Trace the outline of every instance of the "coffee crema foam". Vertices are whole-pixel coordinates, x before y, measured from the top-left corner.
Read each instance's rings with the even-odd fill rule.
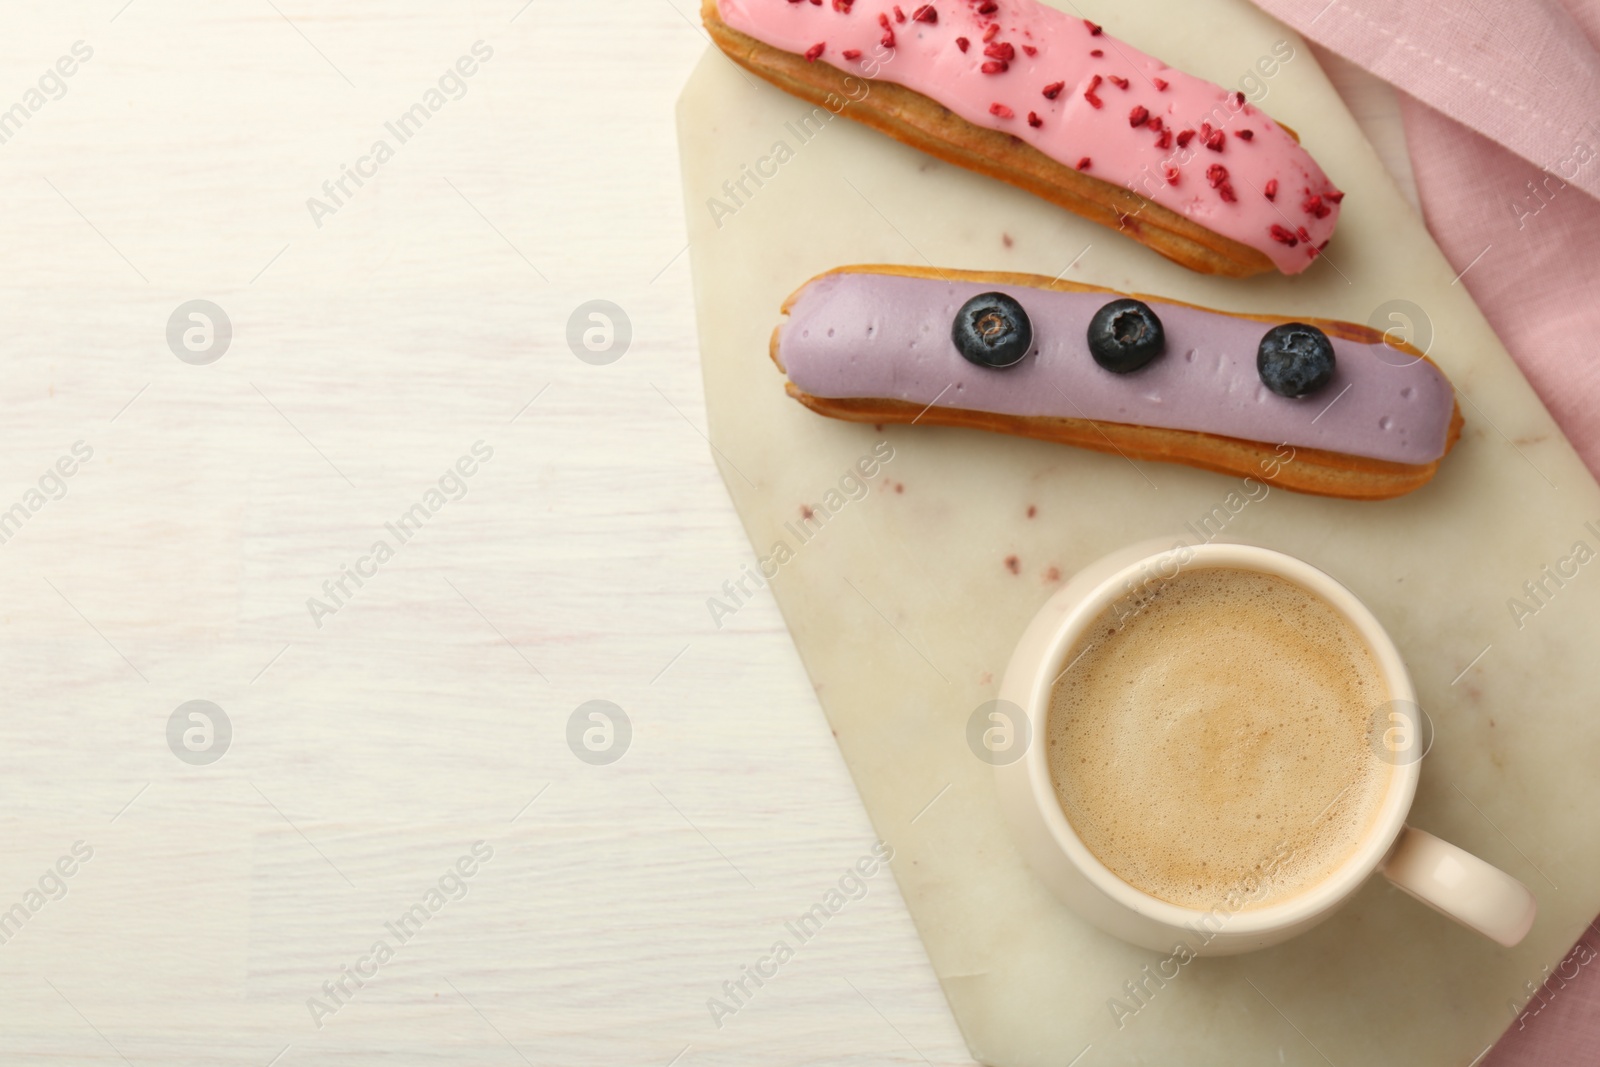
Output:
[[[1373,655],[1348,621],[1318,596],[1278,576],[1210,566],[1183,572],[1109,608],[1071,652],[1053,690],[1046,730],[1051,777],[1068,820],[1090,851],[1123,881],[1152,896],[1190,908],[1242,910],[1280,903],[1322,882],[1355,851],[1374,823],[1394,774],[1369,745],[1369,718],[1388,696]]]

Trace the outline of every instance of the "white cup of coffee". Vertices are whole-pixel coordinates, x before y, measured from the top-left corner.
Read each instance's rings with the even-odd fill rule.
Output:
[[[1217,543],[1191,546],[1149,541],[1112,554],[1077,573],[1039,610],[1010,660],[992,716],[1015,715],[1019,754],[995,760],[1000,802],[1020,851],[1047,885],[1083,918],[1132,943],[1164,952],[1183,944],[1192,955],[1230,955],[1280,943],[1327,918],[1377,871],[1416,899],[1505,946],[1518,944],[1534,922],[1537,901],[1521,882],[1469,853],[1407,824],[1430,731],[1397,648],[1371,612],[1343,585],[1301,560],[1257,546]]]

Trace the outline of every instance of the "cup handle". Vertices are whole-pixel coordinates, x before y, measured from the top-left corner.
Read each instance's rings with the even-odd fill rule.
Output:
[[[1443,914],[1509,948],[1519,944],[1528,932],[1537,914],[1537,902],[1531,891],[1517,879],[1462,849],[1424,831],[1406,826],[1382,866],[1383,873],[1396,887]]]

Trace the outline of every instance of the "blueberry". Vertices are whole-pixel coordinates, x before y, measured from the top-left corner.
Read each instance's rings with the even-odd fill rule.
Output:
[[[973,297],[959,308],[952,325],[951,338],[956,348],[965,359],[979,366],[994,368],[1005,368],[1016,364],[1027,355],[1032,345],[1032,330],[1031,323],[1023,307],[1011,296],[998,292],[986,292]]]
[[[1258,349],[1257,361],[1258,373],[1263,383],[1276,394],[1292,398],[1304,397],[1324,387],[1332,378],[1335,368],[1335,352],[1326,334],[1316,327],[1303,323],[1291,322],[1274,327],[1264,335]]]
[[[1087,335],[1089,349],[1096,362],[1103,368],[1118,374],[1130,373],[1143,367],[1161,354],[1165,346],[1164,330],[1160,319],[1149,306],[1139,300],[1123,298],[1108,303],[1101,307],[1090,320]]]

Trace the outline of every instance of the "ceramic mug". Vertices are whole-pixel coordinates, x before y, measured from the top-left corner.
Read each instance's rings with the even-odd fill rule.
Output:
[[[1403,722],[1380,755],[1392,769],[1386,795],[1370,829],[1347,859],[1318,884],[1282,901],[1257,907],[1229,907],[1231,900],[1205,912],[1149,896],[1116,876],[1095,857],[1074,832],[1054,790],[1044,742],[1053,686],[1084,631],[1118,599],[1144,583],[1169,579],[1184,569],[1223,567],[1276,575],[1304,588],[1337,610],[1366,643],[1385,683],[1392,709],[1416,709],[1414,689],[1398,650],[1375,617],[1347,588],[1307,563],[1270,549],[1231,543],[1173,546],[1168,542],[1147,542],[1118,551],[1078,572],[1044,605],[1026,630],[1008,665],[996,706],[1026,718],[1013,736],[1028,740],[1017,759],[995,759],[999,800],[1020,851],[1047,885],[1081,916],[1126,941],[1160,951],[1173,951],[1181,941],[1194,955],[1229,955],[1277,944],[1328,918],[1376,872],[1430,907],[1507,947],[1519,943],[1531,927],[1538,909],[1533,895],[1521,882],[1460,848],[1406,824],[1418,782],[1424,742],[1421,720]]]

